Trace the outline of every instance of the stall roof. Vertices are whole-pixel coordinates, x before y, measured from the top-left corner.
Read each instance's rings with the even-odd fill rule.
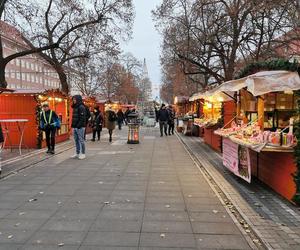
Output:
[[[189,100],[192,101],[199,99],[207,99],[205,100],[214,99],[220,99],[224,97],[233,96],[233,93],[247,87],[247,90],[255,96],[257,96],[272,92],[285,91],[291,91],[300,89],[300,78],[298,72],[284,71],[263,71],[240,79],[228,81],[213,89],[209,91],[202,93],[198,93],[191,96]]]
[[[256,96],[262,95],[271,92],[300,90],[300,78],[298,72],[282,71],[263,71],[252,75],[236,80],[229,81],[224,83],[218,87],[213,90],[213,93],[217,93],[231,91],[237,91],[243,88],[247,88],[249,92]]]

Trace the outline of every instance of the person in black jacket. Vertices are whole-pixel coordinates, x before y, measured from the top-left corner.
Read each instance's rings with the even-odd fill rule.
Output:
[[[98,140],[99,142],[100,138],[102,129],[103,119],[104,121],[103,116],[98,106],[96,106],[93,113],[92,117],[91,124],[93,131],[93,136],[92,141],[95,141],[96,137],[96,133],[97,134]]]
[[[117,121],[119,130],[123,129],[122,128],[122,125],[124,121],[125,117],[124,119],[124,114],[120,108],[119,111],[117,113]]]
[[[171,135],[172,132],[172,135],[174,135],[175,121],[175,112],[172,106],[170,104],[168,108],[169,115],[168,128],[169,126],[168,130],[168,134]]]
[[[70,158],[77,158],[81,160],[85,159],[86,158],[85,153],[85,142],[84,138],[86,125],[86,108],[83,103],[82,97],[79,95],[75,95],[72,99],[73,103],[72,108],[73,108],[72,121],[72,125],[74,137],[76,148],[76,153]]]
[[[54,148],[55,150],[55,138],[56,132],[60,127],[60,121],[56,113],[49,108],[49,104],[45,102],[42,106],[43,110],[40,115],[40,129],[45,132],[46,138],[46,144],[48,148],[47,154],[53,154],[55,153]]]
[[[168,127],[169,115],[168,109],[167,111],[165,104],[162,104],[160,110],[158,112],[157,118],[159,122],[160,130],[161,137],[163,137],[163,131],[167,137],[168,134],[167,131]]]

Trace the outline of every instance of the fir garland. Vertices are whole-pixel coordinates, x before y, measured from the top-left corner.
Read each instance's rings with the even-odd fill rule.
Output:
[[[279,59],[275,60],[265,61],[252,63],[248,65],[240,71],[237,75],[236,79],[239,79],[264,70],[285,70],[294,72],[297,71],[300,75],[300,70],[299,65],[296,61],[292,62],[289,61],[284,59]]]
[[[297,139],[297,144],[294,148],[295,164],[296,162],[297,169],[295,173],[293,175],[294,181],[296,185],[296,192],[292,200],[298,205],[300,205],[300,121],[298,118],[294,125],[295,130],[294,133]],[[298,91],[294,91],[295,95],[297,98],[297,116],[300,117],[300,90],[296,90]]]

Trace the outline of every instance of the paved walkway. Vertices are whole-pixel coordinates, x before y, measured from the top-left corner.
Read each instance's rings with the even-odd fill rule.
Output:
[[[109,144],[106,137],[101,143],[88,144],[88,157],[85,161],[73,160],[67,157],[73,152],[69,150],[27,169],[0,182],[0,249],[77,249],[85,250],[90,249],[144,249],[250,249],[250,245],[209,184],[205,179],[175,136],[159,138],[157,129],[144,129],[142,135],[142,143],[138,145],[127,145],[125,132],[117,135],[113,144]]]
[[[194,154],[202,165],[209,173],[212,178],[216,181],[221,190],[225,192],[227,197],[234,206],[242,213],[248,224],[253,228],[269,249],[300,249],[300,212],[299,207],[293,205],[279,196],[267,187],[254,179],[250,185],[232,174],[223,167],[221,156],[215,152],[198,137],[189,137],[181,135],[179,136]]]

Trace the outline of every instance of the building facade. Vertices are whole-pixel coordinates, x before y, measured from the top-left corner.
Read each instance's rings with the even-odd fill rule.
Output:
[[[59,77],[51,65],[44,60],[39,54],[32,54],[26,56],[17,58],[9,62],[7,66],[5,71],[8,88],[17,89],[60,89],[60,84]],[[23,51],[29,49],[22,37],[19,31],[14,27],[2,21],[0,23],[0,30],[2,39],[3,53],[5,57],[18,52]]]

